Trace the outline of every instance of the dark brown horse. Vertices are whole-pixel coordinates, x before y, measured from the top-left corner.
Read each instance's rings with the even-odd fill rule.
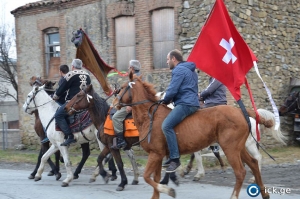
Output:
[[[279,110],[279,115],[282,116],[288,113],[300,113],[300,93],[299,91],[297,92],[291,92],[288,97],[284,100],[284,104],[282,105],[281,106]]]
[[[45,84],[45,88],[46,92],[50,95],[54,93],[53,85],[54,86],[56,84],[50,81],[45,81],[42,79],[38,77],[32,76],[34,77],[31,77],[29,82],[30,86],[37,85],[41,86]],[[56,180],[58,180],[61,178],[61,174],[59,171],[59,165],[60,153],[59,151],[55,153],[55,165],[50,158],[47,161],[51,168],[51,170],[48,174],[48,176],[56,175]],[[45,132],[39,117],[38,111],[36,110],[31,113],[35,116],[34,130],[39,137],[41,142],[45,137]],[[35,168],[33,172],[29,175],[28,179],[34,179],[41,162],[41,158],[45,152],[49,149],[49,141],[45,143],[41,144],[41,148],[38,156],[38,160]]]
[[[118,168],[121,176],[121,182],[118,186],[116,190],[118,191],[122,191],[127,183],[127,178],[123,166],[122,157],[121,159],[120,151],[115,149],[111,149],[111,145],[113,144],[113,139],[115,136],[104,134],[104,125],[109,108],[110,108],[106,101],[97,94],[93,89],[92,85],[89,85],[84,91],[80,91],[77,95],[72,98],[65,107],[65,109],[69,114],[73,114],[79,110],[84,109],[88,109],[92,121],[99,132],[99,139],[105,146],[98,157],[98,163],[100,175],[101,175],[107,184],[108,180],[109,174],[105,171],[102,163],[105,157],[110,153],[111,153],[116,162]],[[127,153],[129,157],[133,166],[134,174],[134,179],[132,183],[134,185],[138,184],[138,175],[139,177],[138,169],[136,165],[134,165],[135,159],[134,162],[128,153]],[[127,143],[127,147],[125,148],[126,152],[131,148],[132,144],[138,142],[139,137],[125,137]]]
[[[234,171],[236,178],[236,183],[230,199],[237,199],[243,183],[246,173],[243,163],[244,162],[250,167],[255,177],[256,182],[260,188],[263,199],[269,199],[269,194],[264,191],[264,186],[259,169],[257,160],[250,156],[246,149],[245,144],[247,138],[249,134],[249,128],[241,110],[231,106],[222,105],[214,107],[203,109],[188,117],[175,127],[175,130],[178,142],[180,154],[189,154],[209,146],[213,143],[218,142],[222,148],[228,160]],[[154,190],[151,199],[158,199],[161,192],[169,195],[175,197],[175,190],[159,183],[161,177],[162,161],[164,157],[168,154],[168,150],[166,140],[161,128],[162,122],[171,110],[171,109],[164,105],[158,105],[157,101],[156,93],[152,85],[131,74],[129,76],[129,82],[124,84],[121,88],[120,93],[113,103],[117,107],[132,105],[133,115],[137,128],[140,134],[141,145],[145,151],[149,153],[148,160],[144,174],[144,178],[147,183],[152,186]],[[259,123],[273,125],[273,121],[269,121],[261,117]],[[158,106],[157,110],[152,117],[153,121],[150,120],[148,111],[153,112]],[[255,117],[255,112],[248,109],[248,113],[251,117]]]

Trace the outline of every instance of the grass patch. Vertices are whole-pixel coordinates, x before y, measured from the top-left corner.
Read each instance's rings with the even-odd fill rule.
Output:
[[[268,153],[275,158],[276,162],[269,158],[267,154],[261,150],[260,151],[263,157],[263,164],[289,163],[294,163],[298,160],[300,160],[300,146],[289,146],[287,147],[283,147],[268,149],[267,150]],[[38,156],[39,151],[35,150],[24,150],[20,151],[14,150],[0,150],[0,161],[2,162],[17,163],[21,162],[26,163],[36,164]],[[134,149],[134,153],[136,157],[136,160],[139,165],[143,167],[147,164],[147,153],[138,147]],[[85,167],[95,167],[97,163],[97,158],[101,151],[96,150],[92,150],[90,156],[86,162]],[[72,150],[70,153],[70,159],[73,166],[77,166],[81,159],[81,150]],[[208,168],[219,167],[219,163],[216,157],[214,161],[208,161],[204,159],[203,160],[204,167]],[[123,158],[123,163],[126,168],[131,168],[131,164],[125,152],[121,150],[121,154]],[[181,155],[181,162],[183,166],[187,165],[191,155]],[[223,158],[225,165],[228,166],[227,158]],[[54,160],[54,154],[50,159]],[[194,166],[196,163],[194,161]]]

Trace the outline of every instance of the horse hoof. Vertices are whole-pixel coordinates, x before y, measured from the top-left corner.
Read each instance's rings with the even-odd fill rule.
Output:
[[[51,171],[46,175],[49,176],[53,176],[55,174]]]
[[[267,196],[263,197],[263,199],[270,199],[270,196],[269,195],[265,195]]]
[[[56,181],[58,181],[61,177],[61,173],[60,172],[54,176],[56,176]]]
[[[111,176],[110,180],[113,181],[117,179],[117,176]]]
[[[28,179],[34,179],[34,177],[35,176],[32,175],[28,176]]]
[[[176,197],[176,194],[175,189],[171,188],[170,189],[168,193],[168,195],[174,198]]]
[[[132,185],[138,185],[138,181],[137,180],[133,180],[132,183]]]
[[[91,179],[90,178],[89,183],[92,183],[96,181],[95,179]]]
[[[107,184],[109,181],[109,176],[106,176],[104,179],[105,183]]]
[[[35,176],[34,181],[38,181],[41,180],[41,177],[36,177]]]
[[[78,179],[79,178],[78,174],[76,177],[74,174],[73,179]]]
[[[195,177],[194,176],[193,181],[199,181],[200,179],[200,177]]]
[[[62,187],[68,187],[70,185],[68,183],[62,182],[61,188]]]
[[[117,187],[116,191],[123,191],[124,189],[124,187]]]

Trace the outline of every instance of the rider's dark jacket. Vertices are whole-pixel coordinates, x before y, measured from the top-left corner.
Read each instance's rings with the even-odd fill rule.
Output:
[[[54,97],[56,96],[60,97],[61,96],[67,91],[67,93],[66,100],[70,100],[78,93],[88,85],[91,84],[91,80],[89,74],[86,72],[82,70],[74,70],[67,73],[61,83],[61,84],[56,91],[54,95]]]

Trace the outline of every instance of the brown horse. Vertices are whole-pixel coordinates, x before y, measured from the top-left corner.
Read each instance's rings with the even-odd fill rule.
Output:
[[[54,91],[53,86],[56,84],[50,81],[46,81],[38,77],[33,76],[32,78],[31,76],[29,83],[31,86],[36,85],[41,86],[45,84],[45,88],[46,92],[50,95],[54,93]],[[61,174],[59,171],[60,168],[59,165],[60,152],[59,151],[55,153],[55,165],[50,158],[47,161],[51,168],[51,170],[48,174],[48,176],[56,175],[56,180],[58,180],[61,178]],[[44,129],[40,120],[39,115],[37,110],[36,110],[31,113],[35,116],[34,130],[39,137],[41,142],[45,137],[45,134]],[[41,162],[41,159],[43,155],[49,148],[49,141],[45,143],[41,144],[41,148],[38,156],[38,160],[35,168],[33,172],[29,175],[28,179],[34,179]]]
[[[70,100],[65,107],[65,110],[71,115],[78,111],[76,110],[88,109],[92,121],[95,126],[99,132],[99,139],[105,146],[98,157],[97,161],[98,163],[100,175],[101,175],[107,184],[108,180],[109,174],[105,171],[102,163],[105,157],[110,153],[111,153],[116,162],[118,168],[121,176],[121,182],[118,186],[116,190],[118,191],[122,191],[127,183],[127,178],[123,167],[124,167],[120,153],[120,151],[116,149],[112,149],[111,146],[113,143],[113,139],[115,136],[104,134],[104,125],[106,117],[108,113],[109,108],[110,108],[106,101],[97,94],[94,90],[92,85],[90,85],[83,91],[81,91]],[[127,147],[125,149],[131,161],[133,167],[134,173],[134,179],[132,183],[134,185],[138,184],[138,177],[139,175],[137,166],[133,154],[128,150],[131,148],[132,144],[138,142],[139,137],[124,137],[127,143]]]
[[[249,128],[241,110],[231,106],[222,105],[214,107],[203,109],[188,117],[175,127],[179,148],[180,154],[189,154],[209,146],[214,142],[218,142],[222,148],[228,160],[234,171],[236,178],[236,183],[230,199],[237,199],[243,183],[246,173],[243,163],[244,162],[250,167],[255,177],[256,182],[260,188],[263,199],[269,199],[269,194],[264,191],[264,186],[259,169],[257,160],[250,156],[245,147],[245,143],[249,133]],[[130,82],[124,84],[118,96],[112,104],[117,107],[132,105],[132,111],[136,126],[140,134],[140,143],[144,150],[149,153],[147,164],[145,168],[144,177],[145,181],[154,188],[152,199],[156,199],[160,197],[160,192],[165,193],[171,196],[175,197],[175,190],[159,183],[161,177],[162,161],[164,157],[168,154],[168,150],[166,140],[161,128],[162,122],[171,110],[167,106],[157,104],[157,100],[156,93],[152,85],[135,76],[131,73],[129,77]],[[252,117],[255,117],[255,111],[247,110],[248,114]],[[259,122],[266,124],[272,121],[267,121],[262,117]],[[152,119],[149,118],[149,112],[152,112]],[[150,178],[153,174],[153,179]]]

